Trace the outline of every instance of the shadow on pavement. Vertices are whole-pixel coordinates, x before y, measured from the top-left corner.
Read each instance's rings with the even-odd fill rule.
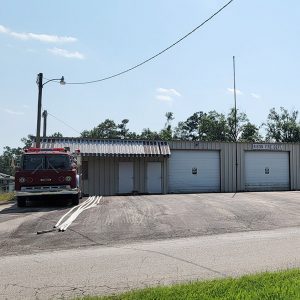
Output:
[[[38,212],[44,212],[62,210],[72,207],[70,199],[66,199],[48,198],[47,197],[42,199],[38,198],[31,200],[27,201],[26,206],[27,207],[19,207],[18,208],[17,203],[14,203],[10,206],[0,211],[0,215],[3,214],[19,213]]]

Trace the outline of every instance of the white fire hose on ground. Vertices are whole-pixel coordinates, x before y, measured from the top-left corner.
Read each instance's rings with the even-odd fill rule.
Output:
[[[64,232],[80,214],[84,211],[90,208],[96,207],[100,202],[102,198],[102,196],[91,196],[86,200],[78,206],[74,207],[61,217],[54,227],[50,230],[38,231],[37,234],[40,234],[55,231],[57,230],[61,232]]]

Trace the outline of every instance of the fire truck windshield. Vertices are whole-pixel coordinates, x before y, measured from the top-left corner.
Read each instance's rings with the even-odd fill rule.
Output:
[[[56,170],[69,170],[71,167],[70,157],[67,155],[61,155],[57,154],[53,155],[49,154],[45,155],[41,155],[33,154],[35,155],[26,154],[23,158],[23,165],[22,163],[23,170],[38,170],[40,169],[47,170],[51,169]]]
[[[45,156],[41,155],[24,155],[23,159],[22,168],[24,170],[34,170],[38,169],[43,168],[44,164]]]

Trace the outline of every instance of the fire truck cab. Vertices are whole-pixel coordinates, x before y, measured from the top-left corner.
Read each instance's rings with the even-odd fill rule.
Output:
[[[79,152],[72,154],[65,148],[54,148],[50,149],[32,148],[24,150],[20,160],[20,165],[15,174],[15,187],[18,207],[22,207],[26,206],[26,200],[33,200],[38,197],[49,196],[49,195],[54,196],[54,195],[71,198],[73,205],[78,205],[81,194],[79,182],[78,166],[76,157]]]

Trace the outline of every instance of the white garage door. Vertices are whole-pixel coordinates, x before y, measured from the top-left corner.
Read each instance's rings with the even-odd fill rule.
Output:
[[[119,193],[131,193],[133,190],[133,162],[119,162]]]
[[[168,176],[169,192],[179,193],[182,192],[220,192],[220,155],[219,151],[205,151],[183,150],[173,150],[169,160],[169,174]]]
[[[289,173],[289,152],[274,152],[268,151],[264,152],[246,151],[245,154],[245,189],[248,191],[257,191],[280,190],[290,190]]]

